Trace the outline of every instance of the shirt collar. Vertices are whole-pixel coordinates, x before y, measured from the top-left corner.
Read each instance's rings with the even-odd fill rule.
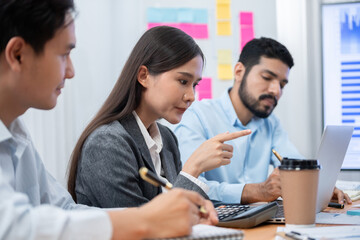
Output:
[[[133,111],[133,114],[139,127],[142,134],[145,140],[147,146],[149,150],[154,147],[156,152],[159,153],[161,152],[163,145],[163,144],[159,129],[156,123],[152,123],[149,127],[148,131],[135,111]]]
[[[11,138],[18,138],[26,140],[30,140],[30,136],[21,120],[18,118],[17,118],[10,124],[9,128],[6,127],[4,123],[0,120],[0,141],[4,141],[7,140]]]
[[[0,119],[0,142],[5,141],[13,137],[12,136],[12,135],[8,129],[2,121]]]
[[[228,90],[224,92],[220,98],[220,103],[222,107],[227,114],[226,115],[228,119],[231,123],[234,126],[238,125],[242,127],[244,127],[241,122],[238,118],[232,103],[230,98],[229,93],[232,88],[229,88]]]
[[[220,98],[220,103],[227,114],[227,117],[232,124],[234,126],[238,126],[244,129],[250,129],[254,132],[264,121],[264,119],[256,117],[253,117],[250,121],[245,127],[238,118],[232,103],[230,97],[229,93],[232,88],[229,88],[228,90],[224,92],[222,96]]]

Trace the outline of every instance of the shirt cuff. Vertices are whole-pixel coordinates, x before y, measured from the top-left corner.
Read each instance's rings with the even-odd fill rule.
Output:
[[[207,194],[209,192],[209,188],[206,183],[203,182],[197,178],[196,178],[193,176],[185,172],[181,171],[180,170],[180,174],[187,178],[191,181],[197,185]]]
[[[70,217],[68,226],[71,230],[67,232],[71,234],[70,238],[77,236],[83,239],[111,239],[113,232],[112,224],[109,215],[104,210],[98,209],[100,210],[77,210],[69,212]]]

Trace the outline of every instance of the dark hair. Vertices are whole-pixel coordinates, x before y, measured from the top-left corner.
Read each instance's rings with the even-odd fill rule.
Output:
[[[152,28],[145,32],[136,44],[131,53],[115,85],[107,99],[95,117],[84,130],[77,143],[71,157],[68,172],[69,176],[68,183],[68,190],[76,202],[75,186],[78,164],[80,158],[83,145],[87,138],[94,130],[100,126],[122,118],[130,114],[137,108],[140,103],[142,90],[142,86],[137,80],[138,72],[141,66],[145,66],[148,70],[150,74],[154,76],[166,72],[183,65],[197,56],[201,56],[204,62],[204,57],[202,51],[192,38],[182,31],[176,28],[165,26],[161,26]]]
[[[55,32],[65,24],[66,16],[67,14],[75,11],[73,0],[0,0],[0,54],[4,51],[10,39],[16,36],[22,37],[25,41],[27,43],[31,45],[37,54],[41,53],[47,41],[53,38]]]
[[[261,37],[261,38],[252,40],[247,43],[242,50],[241,55],[240,53],[239,61],[245,66],[246,70],[245,75],[249,72],[253,66],[259,64],[261,57],[264,57],[278,59],[285,63],[290,69],[294,64],[293,59],[290,53],[286,47],[280,43],[273,39],[269,38]]]

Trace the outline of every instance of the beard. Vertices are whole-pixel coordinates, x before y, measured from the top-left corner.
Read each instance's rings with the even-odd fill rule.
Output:
[[[241,100],[245,107],[249,109],[249,111],[257,117],[262,118],[266,118],[270,115],[277,104],[277,99],[273,96],[269,94],[263,94],[257,99],[249,93],[246,82],[247,80],[247,74],[245,74],[242,80],[238,93]],[[261,107],[260,101],[266,99],[271,99],[275,102],[274,103],[272,108],[269,106]]]

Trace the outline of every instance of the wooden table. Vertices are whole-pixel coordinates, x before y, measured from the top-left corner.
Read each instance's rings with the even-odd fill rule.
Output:
[[[249,240],[262,239],[267,240],[274,239],[276,234],[277,227],[283,227],[286,225],[282,224],[276,224],[264,223],[256,227],[249,229],[243,229],[244,235],[245,235],[244,240]],[[360,200],[353,202],[353,204],[351,205],[345,205],[345,209],[327,208],[323,211],[325,212],[334,213],[346,213],[346,211],[352,208],[352,205],[356,205],[360,204]],[[317,224],[315,225],[319,227],[324,226],[334,226],[336,225]]]

